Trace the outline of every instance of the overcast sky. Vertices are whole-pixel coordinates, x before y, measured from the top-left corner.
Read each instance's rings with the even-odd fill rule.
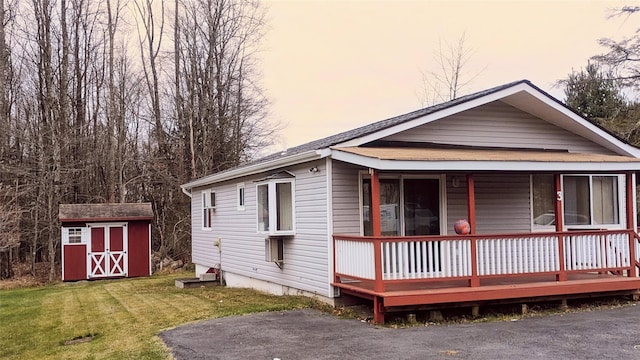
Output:
[[[407,2],[385,1],[273,1],[266,1],[268,9],[268,30],[261,55],[263,85],[272,104],[270,117],[284,125],[276,151],[421,108],[422,74],[435,69],[434,55],[440,42],[455,43],[465,31],[467,47],[476,51],[466,71],[471,75],[480,73],[464,93],[469,93],[517,80],[527,79],[562,100],[562,89],[554,86],[555,81],[566,77],[573,69],[580,70],[591,56],[604,52],[596,40],[605,37],[619,39],[632,34],[640,25],[640,17],[607,19],[613,9],[625,4],[640,5],[640,1],[526,1],[419,1]]]

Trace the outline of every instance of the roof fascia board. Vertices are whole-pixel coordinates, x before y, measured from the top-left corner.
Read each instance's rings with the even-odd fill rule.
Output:
[[[640,150],[632,146],[621,141],[597,126],[577,114],[547,94],[533,87],[526,84],[528,88],[527,93],[534,97],[548,106],[568,117],[585,128],[589,131],[595,134],[600,138],[604,140],[615,149],[610,149],[625,156],[640,157]],[[505,102],[513,106],[507,98]]]
[[[372,168],[384,171],[542,171],[567,172],[612,171],[629,171],[640,170],[640,160],[637,162],[551,162],[529,161],[454,161],[402,160],[391,160],[368,157],[336,150],[331,154],[333,159],[369,168]]]
[[[268,161],[239,167],[231,170],[207,176],[182,185],[181,187],[185,193],[194,188],[208,185],[237,178],[275,169],[296,164],[321,158],[329,154],[329,152],[324,152],[313,150]]]
[[[70,218],[58,219],[62,223],[70,223],[91,222],[103,222],[126,221],[149,221],[153,220],[153,217],[143,216],[134,216],[128,217],[125,216],[121,217],[96,217],[74,218]]]
[[[357,138],[335,145],[337,147],[346,147],[359,146],[415,127],[443,118],[492,102],[521,91],[527,91],[533,88],[525,83],[520,83],[511,87],[497,91],[493,93],[482,96],[426,115],[420,116],[412,120]]]

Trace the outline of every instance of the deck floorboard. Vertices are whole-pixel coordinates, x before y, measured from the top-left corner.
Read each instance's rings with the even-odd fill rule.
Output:
[[[375,292],[371,283],[363,282],[333,283],[332,285],[340,288],[350,294],[365,298],[378,297],[382,298],[385,306],[428,305],[462,302],[485,301],[524,298],[567,295],[629,291],[636,291],[640,289],[640,277],[625,277],[617,275],[593,274],[573,274],[565,281],[556,281],[554,276],[535,276],[519,278],[500,278],[482,279],[481,286],[469,287],[467,281],[461,280],[430,283],[391,283],[385,284],[385,292]]]

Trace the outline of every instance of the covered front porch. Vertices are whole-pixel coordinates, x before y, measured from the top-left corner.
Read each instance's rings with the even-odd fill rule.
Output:
[[[553,198],[545,204],[551,204],[550,220],[538,228],[532,218],[532,232],[477,233],[475,177],[470,173],[456,175],[466,189],[466,218],[470,225],[470,234],[449,235],[444,227],[439,234],[429,235],[390,236],[382,230],[385,215],[381,215],[380,172],[370,168],[366,180],[370,188],[370,201],[362,218],[371,223],[367,234],[366,223],[362,224],[366,236],[333,234],[333,285],[343,293],[373,301],[375,323],[384,323],[384,313],[396,307],[478,303],[496,301],[538,298],[588,296],[593,294],[618,293],[636,294],[640,287],[638,273],[640,238],[635,229],[635,174],[631,172],[609,172],[617,177],[611,183],[611,197],[597,201],[616,204],[597,216],[610,217],[609,222],[602,224],[595,219],[594,201],[590,201],[590,219],[584,220],[574,214],[566,216],[563,192],[568,186],[563,181],[563,176],[574,182],[575,176],[557,172],[550,175]],[[591,197],[594,191],[596,179],[590,179]],[[446,219],[445,226],[450,227],[456,219]],[[572,209],[579,209],[580,205],[571,204]],[[603,173],[597,178],[607,178]]]
[[[374,304],[374,322],[384,323],[384,314],[388,308],[401,306],[480,302],[485,301],[627,291],[633,292],[640,288],[638,273],[638,235],[632,230],[597,230],[545,233],[489,235],[387,237],[334,235],[334,285],[344,293],[372,300]]]

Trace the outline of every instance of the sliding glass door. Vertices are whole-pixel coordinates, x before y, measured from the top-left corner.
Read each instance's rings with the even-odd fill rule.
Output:
[[[440,234],[440,178],[382,178],[380,182],[380,212],[381,234],[387,236],[436,235]],[[371,201],[371,179],[363,179],[362,186],[362,206],[363,232],[365,236],[373,235],[370,209]]]

